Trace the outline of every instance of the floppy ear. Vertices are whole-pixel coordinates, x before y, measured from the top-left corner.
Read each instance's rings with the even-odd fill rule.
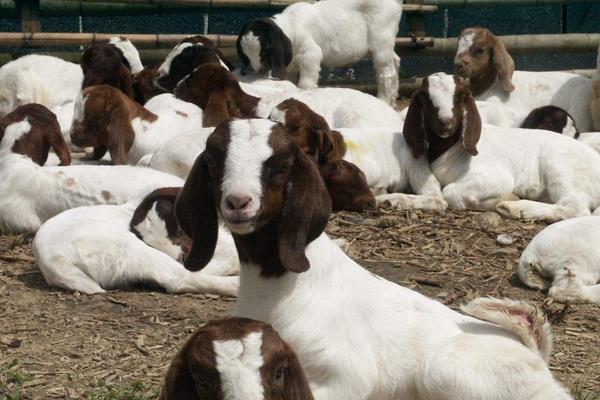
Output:
[[[331,200],[315,164],[296,146],[296,158],[287,183],[287,189],[278,227],[278,246],[281,263],[286,270],[299,273],[308,270],[310,265],[305,253],[306,245],[317,238],[324,230],[331,213]]]
[[[292,45],[290,40],[277,25],[273,23],[272,29],[270,29],[271,63],[272,75],[277,78],[282,80],[287,79],[287,67],[290,63],[292,59]]]
[[[161,392],[160,400],[194,400],[198,398],[195,389],[195,384],[184,356],[186,347],[186,345],[175,357],[169,368],[166,376],[164,385]]]
[[[130,231],[138,235],[137,231],[135,227],[146,218],[149,211],[154,203],[161,199],[167,200],[174,204],[177,197],[181,190],[181,187],[166,187],[157,189],[144,197],[144,198],[137,207],[134,212],[130,222]]]
[[[502,41],[496,37],[494,37],[493,54],[493,62],[496,69],[500,81],[504,90],[511,93],[515,88],[512,82],[512,77],[515,67],[513,60]]]
[[[284,377],[284,383],[283,398],[286,400],[314,400],[313,396],[306,377],[297,357],[288,345],[288,350],[292,355],[288,361],[288,367],[285,372]]]
[[[104,145],[100,145],[93,148],[92,160],[100,160],[106,153],[108,149]]]
[[[248,27],[251,22],[247,22],[242,28],[236,42],[236,48],[238,56],[243,65],[241,71],[241,75],[245,75],[250,63],[249,59],[244,52],[241,45],[241,39],[248,31]]]
[[[50,146],[55,152],[59,159],[61,161],[59,165],[66,166],[71,164],[71,158],[69,150],[65,142],[61,132],[60,126],[55,117],[51,129],[48,130],[48,139]]]
[[[419,90],[413,94],[406,117],[403,128],[403,134],[407,143],[412,150],[413,156],[418,159],[427,149],[427,133],[424,121],[425,117],[424,110],[420,97],[422,92]]]
[[[131,71],[125,67],[121,67],[119,70],[119,82],[121,91],[127,95],[130,99],[135,99],[135,94],[133,86],[133,81]]]
[[[196,160],[184,185],[175,202],[175,216],[183,232],[192,238],[192,248],[185,260],[184,265],[189,271],[198,271],[205,267],[212,258],[216,246],[218,235],[218,223],[215,204],[213,197],[213,190],[208,173],[208,168],[205,161],[204,151]]]
[[[229,99],[228,94],[223,91],[217,91],[212,93],[203,112],[203,127],[215,127],[225,120],[236,116],[229,107]]]
[[[476,146],[480,138],[482,125],[481,118],[472,94],[468,91],[465,98],[466,115],[464,117],[462,123],[462,143],[467,152],[474,156],[478,154]]]
[[[135,137],[135,133],[129,119],[129,115],[125,106],[120,106],[112,111],[107,129],[107,147],[114,165],[122,165],[127,164],[127,156],[133,144]]]

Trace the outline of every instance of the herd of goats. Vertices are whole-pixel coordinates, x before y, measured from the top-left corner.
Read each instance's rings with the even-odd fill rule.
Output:
[[[556,400],[573,398],[549,372],[553,333],[542,311],[526,302],[486,297],[471,300],[457,312],[430,298],[374,275],[347,256],[341,243],[323,233],[332,211],[380,208],[494,211],[507,218],[552,222],[532,240],[521,256],[517,274],[524,284],[562,302],[600,304],[600,159],[600,92],[600,68],[593,79],[566,72],[519,72],[503,43],[485,28],[465,28],[458,40],[454,75],[438,72],[425,78],[405,109],[396,111],[400,59],[393,50],[403,6],[400,0],[323,0],[313,4],[295,3],[273,17],[250,21],[240,32],[236,48],[243,67],[235,70],[208,38],[194,35],[178,43],[160,65],[143,66],[134,44],[122,37],[86,48],[79,65],[46,55],[27,55],[0,67],[0,227],[3,231],[35,233],[33,249],[37,265],[49,285],[89,295],[148,282],[172,293],[212,293],[238,297],[233,318],[211,322],[197,330],[172,361],[160,399],[316,400]],[[379,98],[348,88],[317,88],[321,64],[332,67],[352,64],[367,56],[374,61]],[[87,148],[85,157],[72,157],[72,150]]]

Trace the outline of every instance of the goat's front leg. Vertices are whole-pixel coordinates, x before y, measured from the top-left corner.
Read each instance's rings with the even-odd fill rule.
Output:
[[[448,203],[449,208],[461,210],[487,211],[491,211],[495,210],[498,203],[507,200],[513,200],[518,198],[512,192],[513,186],[512,181],[506,177],[498,176],[494,179],[489,178],[482,176],[474,176],[467,179],[448,184],[442,191],[444,197]]]
[[[400,64],[400,58],[391,47],[391,49],[387,49],[381,50],[373,54],[373,62],[376,74],[377,90],[377,94],[378,98],[395,107],[398,96],[399,86],[399,79],[398,72]]]
[[[549,222],[554,222],[565,219],[580,216],[590,215],[590,210],[582,206],[575,203],[567,204],[551,204],[528,200],[502,201],[497,205],[496,210],[502,215],[508,218],[519,219],[524,219],[539,220]]]
[[[411,210],[415,209],[432,210],[444,210],[447,208],[448,204],[440,194],[440,196],[420,195],[416,195],[400,193],[390,193],[376,196],[376,201],[380,206],[389,207],[401,210]]]
[[[296,55],[295,60],[299,70],[299,76],[298,87],[302,89],[313,89],[318,87],[319,75],[321,69],[320,65],[323,57],[321,49],[315,44],[311,45],[309,50],[306,50]]]

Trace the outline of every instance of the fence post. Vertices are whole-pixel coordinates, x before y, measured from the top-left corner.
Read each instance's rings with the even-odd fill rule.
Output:
[[[23,32],[41,32],[40,11],[40,0],[22,0],[18,2],[18,7],[20,8],[20,12],[22,28]]]
[[[406,13],[408,26],[409,35],[413,41],[417,45],[422,46],[421,40],[426,36],[425,17],[423,13],[419,12],[407,14]],[[417,4],[422,5],[424,0],[406,0],[404,4]]]

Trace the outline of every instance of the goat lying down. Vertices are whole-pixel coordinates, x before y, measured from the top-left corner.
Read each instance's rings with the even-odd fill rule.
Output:
[[[238,37],[237,46],[238,55],[247,69],[250,65],[254,71],[266,73],[281,79],[289,79],[297,83],[301,89],[317,88],[321,64],[332,67],[349,65],[355,63],[368,56],[372,58],[376,73],[378,97],[389,104],[395,104],[399,89],[398,70],[401,61],[394,49],[402,11],[402,1],[392,0],[329,0],[313,4],[299,3],[288,6],[284,11],[270,18],[264,18],[251,21],[243,27]]]
[[[511,111],[505,115],[513,118],[508,125],[503,126],[519,127],[529,112],[539,107],[550,105],[561,107],[570,114],[581,132],[588,132],[592,130],[592,121],[590,113],[591,91],[592,85],[590,79],[576,74],[557,71],[545,72],[515,71],[514,62],[503,43],[487,29],[476,27],[463,30],[459,38],[457,52],[455,58],[455,70],[458,75],[470,78],[470,86],[475,99],[495,104],[497,108],[505,108]],[[497,124],[496,122],[483,120],[489,123]]]
[[[482,126],[473,97],[461,78],[439,73],[425,79],[422,86],[412,97],[403,131],[407,142],[411,147],[415,158],[425,157],[429,161],[433,174],[444,187],[443,194],[451,209],[495,210],[508,217],[552,221],[587,215],[600,207],[600,155],[590,147],[574,139],[547,131],[512,128],[501,128],[490,125]]]
[[[26,149],[30,148],[27,143],[37,141],[36,131],[26,119],[7,126],[0,144],[0,191],[4,194],[0,198],[0,230],[8,230],[18,232],[34,232],[48,219],[66,210],[76,207],[101,204],[121,204],[159,187],[178,186],[183,182],[178,178],[155,170],[126,166],[71,166],[41,167],[28,156],[12,152],[18,142]]]
[[[224,120],[230,118],[252,118],[257,117],[266,118],[277,104],[289,98],[295,98],[305,103],[313,110],[324,117],[332,128],[351,127],[388,127],[396,129],[403,124],[403,120],[394,109],[387,104],[370,95],[356,90],[340,88],[327,88],[307,90],[289,93],[276,93],[263,98],[256,97],[247,93],[230,71],[217,64],[207,64],[196,68],[193,72],[180,82],[174,92],[175,96],[185,101],[193,103],[202,108],[204,115],[204,126],[215,126]]]
[[[549,296],[561,302],[578,303],[593,303],[600,304],[600,268],[598,260],[600,260],[600,217],[588,216],[575,218],[550,225],[535,236],[524,251],[519,261],[518,274],[522,282],[528,286],[537,289],[549,289]]]
[[[230,120],[219,125],[208,139],[206,149],[198,159],[176,202],[175,212],[182,229],[193,238],[192,248],[185,262],[186,269],[197,270],[210,261],[218,235],[218,215],[232,232],[241,263],[240,287],[234,315],[270,323],[296,352],[316,400],[410,399],[419,400],[489,400],[503,398],[515,400],[570,399],[569,395],[552,376],[547,366],[551,345],[551,332],[545,319],[532,305],[508,300],[476,299],[463,309],[475,318],[454,311],[436,301],[370,273],[352,260],[323,233],[330,215],[330,200],[316,167],[296,145],[282,126],[266,120]]]
[[[96,85],[83,90],[76,103],[71,132],[71,139],[74,144],[81,147],[90,146],[107,149],[114,165],[127,164],[136,165],[141,158],[154,152],[171,139],[181,134],[198,131],[202,125],[202,110],[192,104],[179,100],[171,94],[164,94],[153,97],[143,107],[123,94],[120,90],[108,85]]]
[[[305,137],[300,141],[306,144],[306,154],[317,155],[321,164],[327,165],[340,157],[355,165],[364,173],[369,187],[377,194],[376,199],[379,203],[386,203],[394,207],[404,209],[431,209],[442,210],[446,208],[447,204],[442,195],[439,182],[432,174],[426,159],[414,159],[401,131],[387,128],[343,128],[331,131],[325,119],[313,111],[305,104],[295,99],[288,99],[273,109],[269,118],[284,124],[293,137]],[[348,179],[346,185],[349,192],[354,192],[356,179]],[[411,189],[416,195],[404,194]]]
[[[206,269],[197,274],[186,270],[180,262],[189,249],[191,240],[179,230],[173,214],[173,204],[180,188],[162,188],[150,193],[144,200],[134,200],[121,205],[104,205],[75,208],[64,212],[46,221],[38,231],[32,245],[38,267],[49,285],[88,294],[102,293],[109,289],[126,288],[131,285],[143,283],[156,285],[171,293],[213,293],[233,296],[237,295],[238,277],[221,276],[239,270],[236,251],[231,236],[224,231],[214,258]]]
[[[243,400],[268,398],[274,400],[313,400],[305,375],[296,355],[290,346],[285,343],[273,328],[268,324],[243,318],[230,318],[223,320],[210,322],[193,333],[174,358],[167,373],[160,400],[204,399],[219,400]]]

